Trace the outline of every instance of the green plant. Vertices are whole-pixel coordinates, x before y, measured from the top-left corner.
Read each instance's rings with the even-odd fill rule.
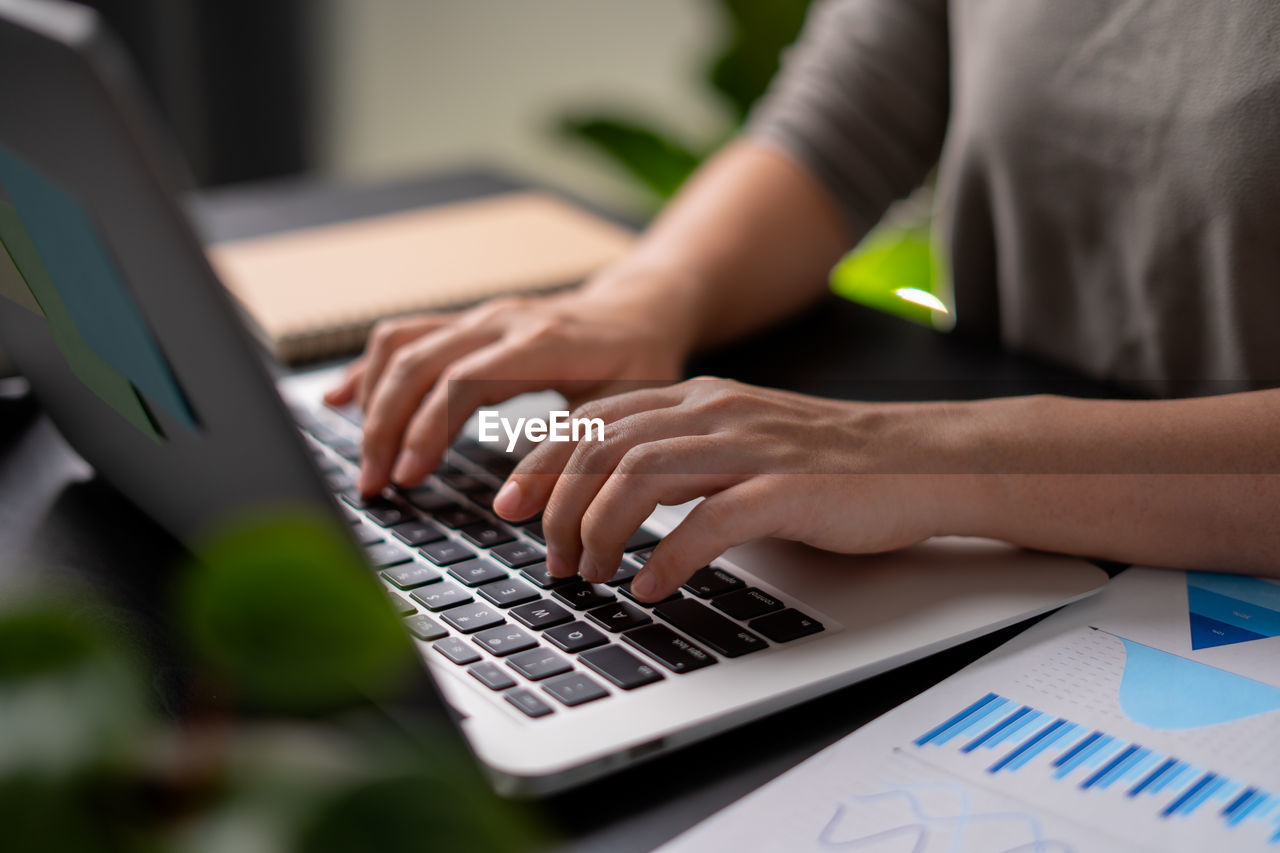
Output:
[[[655,209],[671,197],[699,165],[737,131],[778,70],[781,53],[799,34],[811,0],[716,0],[726,25],[726,38],[708,64],[707,81],[730,115],[723,132],[709,140],[687,140],[670,129],[625,112],[569,115],[560,119],[560,130],[566,137],[586,145],[649,192]],[[948,326],[946,280],[929,236],[928,210],[916,205],[914,219],[904,225],[882,225],[832,270],[831,287],[836,294],[926,325]]]
[[[394,724],[370,701],[396,698],[417,666],[396,616],[352,548],[327,519],[290,512],[231,524],[208,539],[180,586],[174,622],[191,628],[185,637],[194,673],[188,711],[179,723],[163,717],[152,704],[139,653],[122,640],[130,627],[108,618],[89,596],[2,596],[0,607],[0,815],[7,849],[53,851],[177,851],[181,853],[240,853],[529,849],[545,836],[523,810],[495,798],[442,715],[397,716]]]

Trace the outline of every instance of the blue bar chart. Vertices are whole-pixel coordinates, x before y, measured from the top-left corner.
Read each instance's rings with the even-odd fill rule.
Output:
[[[1133,807],[1164,820],[1174,820],[1202,812],[1214,813],[1227,831],[1249,823],[1264,823],[1270,845],[1280,847],[1280,796],[1151,747],[1058,717],[989,692],[937,723],[914,739],[913,745],[922,750],[948,749],[983,761],[985,775],[994,776],[1019,772],[1033,774],[1085,791],[1106,791],[1112,799],[1131,802]]]

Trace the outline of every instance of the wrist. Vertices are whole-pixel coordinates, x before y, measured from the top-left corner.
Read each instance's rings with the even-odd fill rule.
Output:
[[[652,329],[678,354],[682,362],[699,348],[702,337],[702,288],[700,280],[689,271],[674,266],[627,258],[596,275],[575,292],[578,298],[588,304],[604,306]]]

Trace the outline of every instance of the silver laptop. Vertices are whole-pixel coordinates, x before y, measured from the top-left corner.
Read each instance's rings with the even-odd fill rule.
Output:
[[[330,514],[346,529],[401,613],[432,679],[461,716],[461,729],[500,791],[543,794],[592,779],[1088,595],[1105,583],[1105,573],[1084,561],[1023,551],[986,540],[941,539],[895,554],[850,558],[771,540],[734,549],[697,574],[676,599],[650,606],[629,599],[627,584],[659,538],[680,521],[685,508],[661,508],[635,533],[615,580],[602,586],[548,578],[539,523],[506,524],[490,513],[488,503],[515,460],[502,449],[463,436],[440,471],[419,486],[364,502],[351,489],[359,448],[359,418],[319,404],[335,371],[312,372],[274,382],[177,201],[178,159],[152,121],[122,55],[90,10],[52,0],[0,0],[0,240],[0,339],[70,443],[105,477],[163,526],[188,543],[230,516],[302,504]],[[507,404],[526,413],[558,407],[553,397],[530,394]]]

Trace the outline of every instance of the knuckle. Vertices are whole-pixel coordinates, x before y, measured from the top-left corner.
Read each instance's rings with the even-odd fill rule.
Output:
[[[620,543],[613,541],[616,537],[611,536],[608,525],[603,523],[601,510],[595,510],[594,505],[583,515],[580,531],[580,538],[585,550],[596,555],[607,555],[618,549]]]
[[[616,467],[615,474],[621,478],[628,479],[652,473],[657,469],[661,462],[662,454],[653,444],[641,444],[632,447],[623,454]]]

